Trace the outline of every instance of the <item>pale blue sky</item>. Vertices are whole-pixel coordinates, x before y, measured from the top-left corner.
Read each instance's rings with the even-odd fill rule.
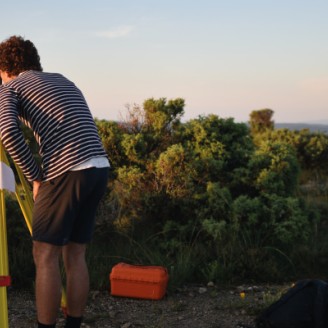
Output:
[[[141,104],[148,98],[184,98],[186,103],[184,120],[213,113],[223,118],[232,117],[237,121],[247,121],[252,110],[267,108],[273,109],[275,122],[317,122],[328,123],[328,0],[176,0],[95,0],[91,1],[75,0],[16,0],[3,2],[1,6],[1,18],[0,39],[3,40],[14,34],[30,39],[38,48],[44,70],[60,72],[75,82],[84,93],[94,116],[110,120],[117,120],[124,116],[126,104]]]

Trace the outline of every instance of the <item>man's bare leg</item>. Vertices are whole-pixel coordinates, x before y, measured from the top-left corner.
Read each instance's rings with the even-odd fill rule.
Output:
[[[86,244],[71,243],[63,247],[63,259],[65,268],[66,276],[67,309],[68,315],[72,317],[79,318],[83,316],[84,311],[87,301],[89,289],[89,275],[88,270],[85,259]]]
[[[42,242],[34,241],[33,244],[33,255],[36,268],[36,304],[38,321],[43,324],[50,325],[55,323],[57,318],[61,297],[61,278],[59,264],[59,259],[62,247]]]

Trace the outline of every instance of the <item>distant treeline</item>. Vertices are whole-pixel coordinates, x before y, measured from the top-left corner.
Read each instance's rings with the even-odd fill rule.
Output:
[[[324,124],[317,124],[297,123],[275,123],[275,128],[279,129],[281,128],[285,128],[290,130],[294,130],[301,131],[299,130],[307,129],[312,132],[322,132],[327,134],[328,132],[328,125]]]

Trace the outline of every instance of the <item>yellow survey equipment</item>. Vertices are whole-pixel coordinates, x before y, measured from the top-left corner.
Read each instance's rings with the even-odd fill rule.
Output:
[[[15,167],[19,182],[16,183],[13,172],[10,167],[8,157],[7,157],[2,144],[0,142],[0,328],[8,328],[8,314],[7,291],[7,287],[11,284],[11,279],[9,274],[8,253],[7,238],[6,217],[5,192],[12,192],[15,194],[25,220],[26,225],[30,233],[32,233],[32,221],[33,199],[31,190],[29,185],[25,179],[23,173],[16,164]],[[64,314],[66,314],[66,294],[64,288],[63,288],[61,304]]]

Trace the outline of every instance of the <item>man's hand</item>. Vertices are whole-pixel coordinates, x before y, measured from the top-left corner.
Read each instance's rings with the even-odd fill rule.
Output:
[[[35,202],[38,192],[39,188],[41,184],[41,182],[36,180],[34,181],[33,182],[33,199]]]

